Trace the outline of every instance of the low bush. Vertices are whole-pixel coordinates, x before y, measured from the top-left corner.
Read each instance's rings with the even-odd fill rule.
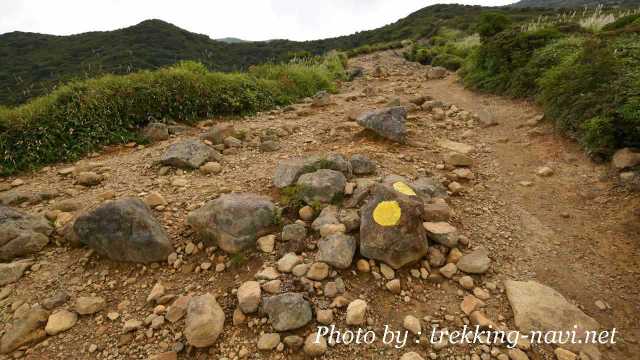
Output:
[[[144,71],[123,76],[109,75],[89,80],[72,82],[61,86],[50,94],[33,100],[16,108],[0,108],[0,174],[6,175],[22,170],[57,161],[72,161],[102,145],[126,142],[136,138],[139,128],[147,124],[150,120],[190,122],[213,116],[240,116],[290,103],[297,99],[310,96],[321,90],[332,90],[336,79],[344,75],[344,57],[334,55],[320,60],[316,59],[281,65],[271,64],[255,66],[246,73],[227,73],[209,72],[201,63],[185,62],[155,71]]]
[[[434,57],[431,64],[434,66],[440,66],[445,68],[451,71],[457,71],[462,65],[464,60],[460,57],[456,55],[444,53],[438,55]]]

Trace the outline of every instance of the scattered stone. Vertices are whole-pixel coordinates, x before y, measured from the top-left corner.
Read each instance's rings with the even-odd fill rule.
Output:
[[[176,322],[186,315],[188,306],[192,296],[186,296],[181,296],[176,299],[171,306],[168,307],[165,316],[166,320],[172,323]]]
[[[622,170],[635,167],[640,165],[640,150],[632,148],[624,148],[619,150],[613,155],[612,159],[612,163],[617,170]]]
[[[302,241],[306,239],[307,235],[307,230],[304,225],[297,223],[289,224],[284,226],[282,230],[282,236],[281,234],[282,241],[288,242],[289,241]],[[311,214],[311,219],[313,216]],[[302,212],[302,208],[300,211]]]
[[[548,177],[554,174],[554,172],[552,168],[544,166],[546,167],[541,167],[537,169],[536,174],[541,177]]]
[[[406,141],[406,135],[407,131],[405,126],[407,112],[404,107],[391,107],[383,109],[371,111],[360,115],[356,120],[359,125],[371,130],[381,136],[396,142],[403,143]]]
[[[162,284],[162,283],[159,282],[154,285],[146,300],[147,303],[155,302],[165,295],[165,288]]]
[[[100,297],[79,297],[76,301],[74,306],[74,310],[80,315],[90,315],[98,312],[102,310],[106,307],[106,302],[104,298]]]
[[[419,319],[414,316],[410,315],[408,315],[404,318],[403,323],[403,327],[414,335],[419,336],[421,333],[421,324]]]
[[[360,299],[358,299],[353,301],[348,305],[346,315],[346,321],[347,325],[352,325],[356,326],[365,324],[366,318],[367,302]]]
[[[235,129],[233,123],[220,123],[215,125],[207,131],[208,132],[201,137],[201,139],[210,141],[214,145],[219,145],[224,143],[224,139],[235,134]]]
[[[17,257],[24,257],[40,251],[47,245],[53,229],[44,217],[32,216],[6,206],[0,205],[0,260],[5,261],[11,260]]]
[[[492,260],[488,256],[488,252],[485,248],[481,248],[461,257],[459,261],[456,264],[458,268],[462,271],[466,273],[475,274],[482,274],[488,271]]]
[[[220,163],[216,162],[206,162],[205,164],[199,167],[199,171],[204,174],[207,175],[216,175],[221,173],[222,171],[222,167]]]
[[[458,269],[456,265],[457,264],[449,263],[439,269],[440,274],[449,279],[450,279],[456,274]]]
[[[424,206],[424,220],[428,222],[447,222],[451,217],[451,210],[446,202],[436,202],[438,203],[426,204]]]
[[[4,286],[15,282],[19,280],[23,275],[26,270],[32,266],[35,262],[29,259],[23,260],[17,260],[13,262],[9,263],[0,263],[0,286]]]
[[[529,360],[529,357],[522,350],[515,348],[513,349],[508,349],[507,351],[508,355],[511,360]]]
[[[174,250],[164,229],[153,216],[148,206],[136,198],[125,198],[104,203],[94,210],[78,217],[73,226],[73,230],[80,242],[89,246],[99,254],[113,260],[144,263],[164,261]]]
[[[318,333],[312,333],[308,335],[304,343],[304,353],[311,357],[318,357],[323,355],[327,350],[327,343],[324,337],[319,335]]]
[[[458,243],[459,236],[456,228],[445,222],[425,222],[423,225],[426,231],[428,238],[438,243],[446,246],[450,248],[455,247]]]
[[[404,354],[403,354],[400,360],[424,360],[424,358],[417,353],[415,352],[409,352]]]
[[[333,311],[329,309],[323,310],[325,309],[318,309],[316,312],[316,318],[317,322],[324,325],[328,325],[332,323],[333,321]]]
[[[369,273],[370,271],[370,267],[369,262],[363,259],[359,259],[361,260],[358,260],[356,266],[358,271],[364,273]]]
[[[65,291],[57,291],[54,295],[45,299],[41,301],[41,304],[45,309],[49,310],[53,310],[53,309],[65,304],[68,300],[70,298],[69,294]]]
[[[311,106],[314,107],[323,107],[327,106],[331,104],[331,98],[330,94],[326,91],[322,90],[324,91],[320,91],[313,96]]]
[[[189,139],[171,145],[162,156],[159,162],[164,165],[184,169],[197,169],[205,163],[218,157],[215,150],[209,146],[199,141]]]
[[[139,320],[135,319],[130,319],[126,321],[125,320],[123,327],[123,333],[126,333],[133,332],[143,327],[143,322]]]
[[[329,266],[325,263],[321,262],[317,262],[312,264],[308,271],[306,275],[306,277],[312,280],[321,281],[328,277],[329,273]]]
[[[282,284],[282,280],[277,279],[275,280],[268,281],[261,286],[264,291],[271,294],[276,294],[280,293]]]
[[[187,340],[188,344],[198,348],[208,347],[214,344],[222,331],[225,318],[224,312],[212,294],[205,294],[203,295],[194,297],[189,301],[185,323],[184,334]]]
[[[263,304],[263,310],[268,316],[271,324],[274,329],[279,332],[292,330],[300,328],[309,323],[312,319],[312,314],[311,307],[308,301],[304,299],[303,295],[299,293],[286,293],[284,294],[272,296],[264,299]]]
[[[472,295],[468,295],[466,296],[465,296],[460,306],[461,310],[467,315],[469,315],[476,311],[485,306],[485,303],[474,296]]]
[[[562,348],[557,348],[553,351],[556,356],[557,360],[575,360],[577,359],[577,355],[570,351],[566,350]]]
[[[395,277],[395,271],[390,267],[384,263],[381,263],[380,266],[380,270],[383,276],[388,280],[394,279]]]
[[[280,343],[280,334],[276,333],[266,333],[261,335],[258,341],[257,346],[258,350],[265,351],[269,351],[275,349]]]
[[[271,267],[267,267],[258,273],[255,276],[257,280],[273,280],[277,279],[280,275],[280,274],[275,268]]]
[[[378,184],[372,187],[370,199],[361,210],[360,241],[360,251],[361,255],[368,258],[382,261],[396,269],[420,259],[427,253],[427,242],[426,233],[422,224],[422,219],[424,215],[424,206],[418,196],[406,195],[389,186]]]
[[[62,309],[56,312],[49,316],[45,329],[46,333],[51,336],[56,335],[67,330],[71,328],[77,323],[78,315],[74,312]]]
[[[468,167],[472,166],[473,162],[471,158],[464,154],[456,152],[451,152],[447,154],[446,154],[444,159],[446,164],[457,167]]]
[[[76,179],[77,184],[84,186],[90,187],[91,186],[95,186],[99,184],[103,181],[103,176],[98,174],[94,172],[82,172],[80,173],[79,173]]]
[[[278,271],[285,273],[290,273],[296,265],[302,263],[302,259],[294,253],[286,253],[282,258],[278,260],[277,265]]]
[[[168,126],[163,123],[153,122],[155,123],[150,123],[143,129],[142,133],[143,137],[147,139],[152,142],[156,142],[163,141],[169,139],[169,133]]]
[[[322,169],[315,172],[301,175],[297,182],[301,197],[307,204],[322,203],[330,203],[335,201],[344,195],[344,190],[346,182],[346,178],[341,172],[328,169]]]
[[[427,78],[436,80],[443,79],[448,75],[448,72],[446,68],[438,66],[434,67],[430,67],[427,72]]]
[[[319,251],[317,256],[317,260],[328,264],[339,269],[346,269],[350,267],[356,250],[356,240],[352,236],[341,234],[336,234],[325,237],[318,242]]]
[[[391,293],[396,294],[400,294],[401,292],[401,283],[399,279],[393,279],[386,283],[385,286]]]
[[[459,279],[459,284],[464,288],[468,290],[470,290],[474,288],[474,281],[472,277],[468,276],[464,276]]]
[[[437,145],[441,147],[461,154],[466,155],[474,151],[474,147],[473,146],[462,143],[452,141],[445,139],[441,139],[443,140],[438,141]]]
[[[258,237],[257,244],[259,250],[265,253],[271,253],[274,251],[276,238],[275,235],[267,235],[259,238]]]
[[[366,155],[356,154],[351,157],[350,161],[353,174],[356,175],[368,175],[376,173],[376,163],[368,158]]]
[[[311,221],[313,220],[315,216],[315,212],[313,208],[313,207],[306,205],[299,210],[299,217],[304,221]]]
[[[270,233],[275,228],[277,217],[276,207],[267,197],[250,193],[234,193],[223,195],[216,199],[207,203],[201,208],[188,214],[187,222],[201,240],[211,242],[218,245],[221,249],[229,253],[234,254],[254,245],[259,237]]]
[[[237,292],[237,296],[240,308],[244,314],[248,314],[256,312],[259,306],[261,298],[261,288],[259,283],[255,281],[247,281],[242,284],[239,288]]]
[[[3,336],[0,339],[0,354],[7,354],[25,345],[38,342],[44,339],[46,335],[44,328],[49,316],[48,312],[37,306],[29,309],[23,316],[15,318],[12,324],[7,326]]]

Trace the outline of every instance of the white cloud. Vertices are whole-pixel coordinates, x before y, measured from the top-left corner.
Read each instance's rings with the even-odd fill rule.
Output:
[[[237,37],[249,40],[262,40],[278,38],[287,38],[295,40],[306,40],[338,36],[375,28],[395,21],[421,8],[441,1],[419,0],[328,0],[316,1],[284,0],[212,0],[208,1],[188,0],[175,1],[145,0],[108,0],[98,1],[76,0],[22,0],[3,0],[0,4],[0,33],[22,31],[66,35],[90,31],[104,31],[130,26],[150,18],[162,19],[190,31],[206,34],[213,38]],[[468,4],[493,6],[509,4],[515,0],[499,0],[477,1],[461,1]]]

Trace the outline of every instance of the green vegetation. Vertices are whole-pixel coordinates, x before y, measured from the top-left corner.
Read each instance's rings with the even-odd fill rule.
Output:
[[[59,87],[49,95],[37,98],[19,107],[0,110],[0,174],[6,174],[57,161],[71,161],[105,144],[126,142],[137,137],[138,130],[150,120],[190,122],[212,116],[238,116],[288,104],[303,97],[311,96],[321,90],[333,90],[335,80],[344,76],[345,57],[335,53],[325,58],[309,59],[283,65],[269,64],[254,66],[246,73],[229,73],[209,72],[203,64],[192,62],[182,62],[174,66],[154,71],[143,71],[125,75],[108,75],[86,81],[75,81]]]
[[[210,71],[244,71],[251,66],[268,62],[279,63],[295,57],[306,57],[324,54],[334,49],[345,51],[355,49],[350,55],[354,55],[399,46],[401,41],[430,38],[443,27],[466,31],[476,23],[477,17],[487,9],[479,6],[447,5],[433,5],[420,10],[392,24],[376,29],[339,37],[314,41],[299,42],[284,40],[232,43],[213,40],[207,36],[189,32],[159,20],[149,20],[128,28],[105,32],[94,32],[70,36],[56,36],[17,32],[0,34],[0,104],[9,105],[21,104],[32,98],[49,93],[66,82],[88,79],[105,74],[127,74],[143,70],[154,70],[188,60],[200,62]],[[513,9],[508,12],[513,22],[526,21],[534,17],[554,13],[546,10]]]
[[[579,21],[579,25],[564,24],[540,25],[518,29],[512,27],[482,38],[482,42],[465,61],[461,74],[466,85],[475,89],[516,97],[526,97],[536,99],[544,108],[547,115],[554,120],[558,128],[579,141],[595,157],[606,157],[619,148],[629,146],[640,146],[640,46],[640,29],[633,23],[637,20],[634,15],[623,17],[604,26],[594,26],[594,21]],[[603,18],[604,14],[599,13],[588,18]]]

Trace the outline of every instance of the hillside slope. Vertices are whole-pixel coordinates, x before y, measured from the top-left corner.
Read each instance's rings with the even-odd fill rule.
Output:
[[[577,8],[588,7],[592,8],[601,5],[608,6],[636,6],[640,5],[640,0],[522,0],[508,7],[531,8]]]
[[[319,54],[334,49],[350,49],[366,44],[431,36],[441,25],[465,29],[471,26],[479,14],[488,8],[474,6],[452,5],[434,5],[420,10],[392,24],[376,29],[330,39],[302,42],[275,40],[267,42],[253,42],[231,43],[213,40],[205,35],[195,34],[159,20],[149,20],[128,28],[105,32],[93,32],[69,36],[57,36],[18,32],[7,33],[0,36],[0,104],[9,105],[19,104],[33,97],[47,93],[59,82],[77,78],[91,77],[104,73],[126,73],[143,69],[153,69],[173,64],[181,60],[198,60],[212,70],[230,71],[243,69],[255,64],[285,59],[289,53],[303,51]],[[538,14],[538,11],[522,9],[503,10],[518,21]]]

